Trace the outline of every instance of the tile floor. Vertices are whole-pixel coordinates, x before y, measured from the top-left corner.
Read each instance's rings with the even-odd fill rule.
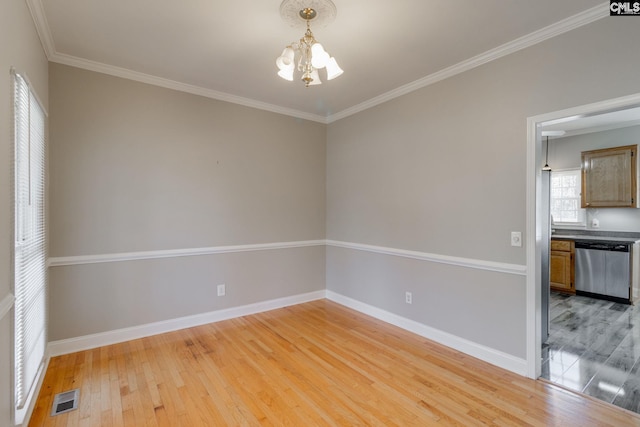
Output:
[[[542,377],[566,387],[606,401],[640,414],[640,305],[634,306],[580,296],[569,296],[552,292],[550,304],[550,335],[542,350]]]

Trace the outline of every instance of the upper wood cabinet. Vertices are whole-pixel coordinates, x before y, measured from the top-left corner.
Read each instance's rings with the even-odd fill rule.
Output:
[[[582,208],[617,207],[637,207],[637,145],[626,146],[588,151],[582,152],[582,187],[581,204]]]

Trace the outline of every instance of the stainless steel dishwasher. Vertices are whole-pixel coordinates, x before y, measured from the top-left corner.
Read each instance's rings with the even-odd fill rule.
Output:
[[[630,302],[631,243],[591,241],[575,241],[575,285],[576,293],[580,294],[606,298],[622,302]]]

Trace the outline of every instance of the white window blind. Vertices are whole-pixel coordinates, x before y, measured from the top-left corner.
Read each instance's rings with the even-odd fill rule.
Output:
[[[18,409],[23,407],[31,389],[43,364],[46,341],[46,247],[45,212],[46,115],[24,77],[14,72],[14,184],[14,282],[15,304],[14,338],[15,350],[15,396]]]
[[[550,208],[554,223],[558,225],[586,225],[586,219],[585,210],[581,208],[581,169],[570,169],[572,170],[554,171],[551,172],[551,187]]]

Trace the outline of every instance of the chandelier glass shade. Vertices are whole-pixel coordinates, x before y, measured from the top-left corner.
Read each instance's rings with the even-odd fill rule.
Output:
[[[296,69],[302,73],[301,79],[307,87],[322,84],[318,70],[325,68],[327,80],[331,80],[341,75],[343,71],[337,63],[337,61],[326,52],[323,47],[315,38],[310,28],[310,21],[316,17],[317,13],[315,9],[307,7],[299,11],[299,16],[305,20],[307,28],[305,34],[298,42],[294,42],[287,46],[276,60],[276,64],[279,70],[277,74],[282,78],[289,81],[294,81],[294,73]]]

